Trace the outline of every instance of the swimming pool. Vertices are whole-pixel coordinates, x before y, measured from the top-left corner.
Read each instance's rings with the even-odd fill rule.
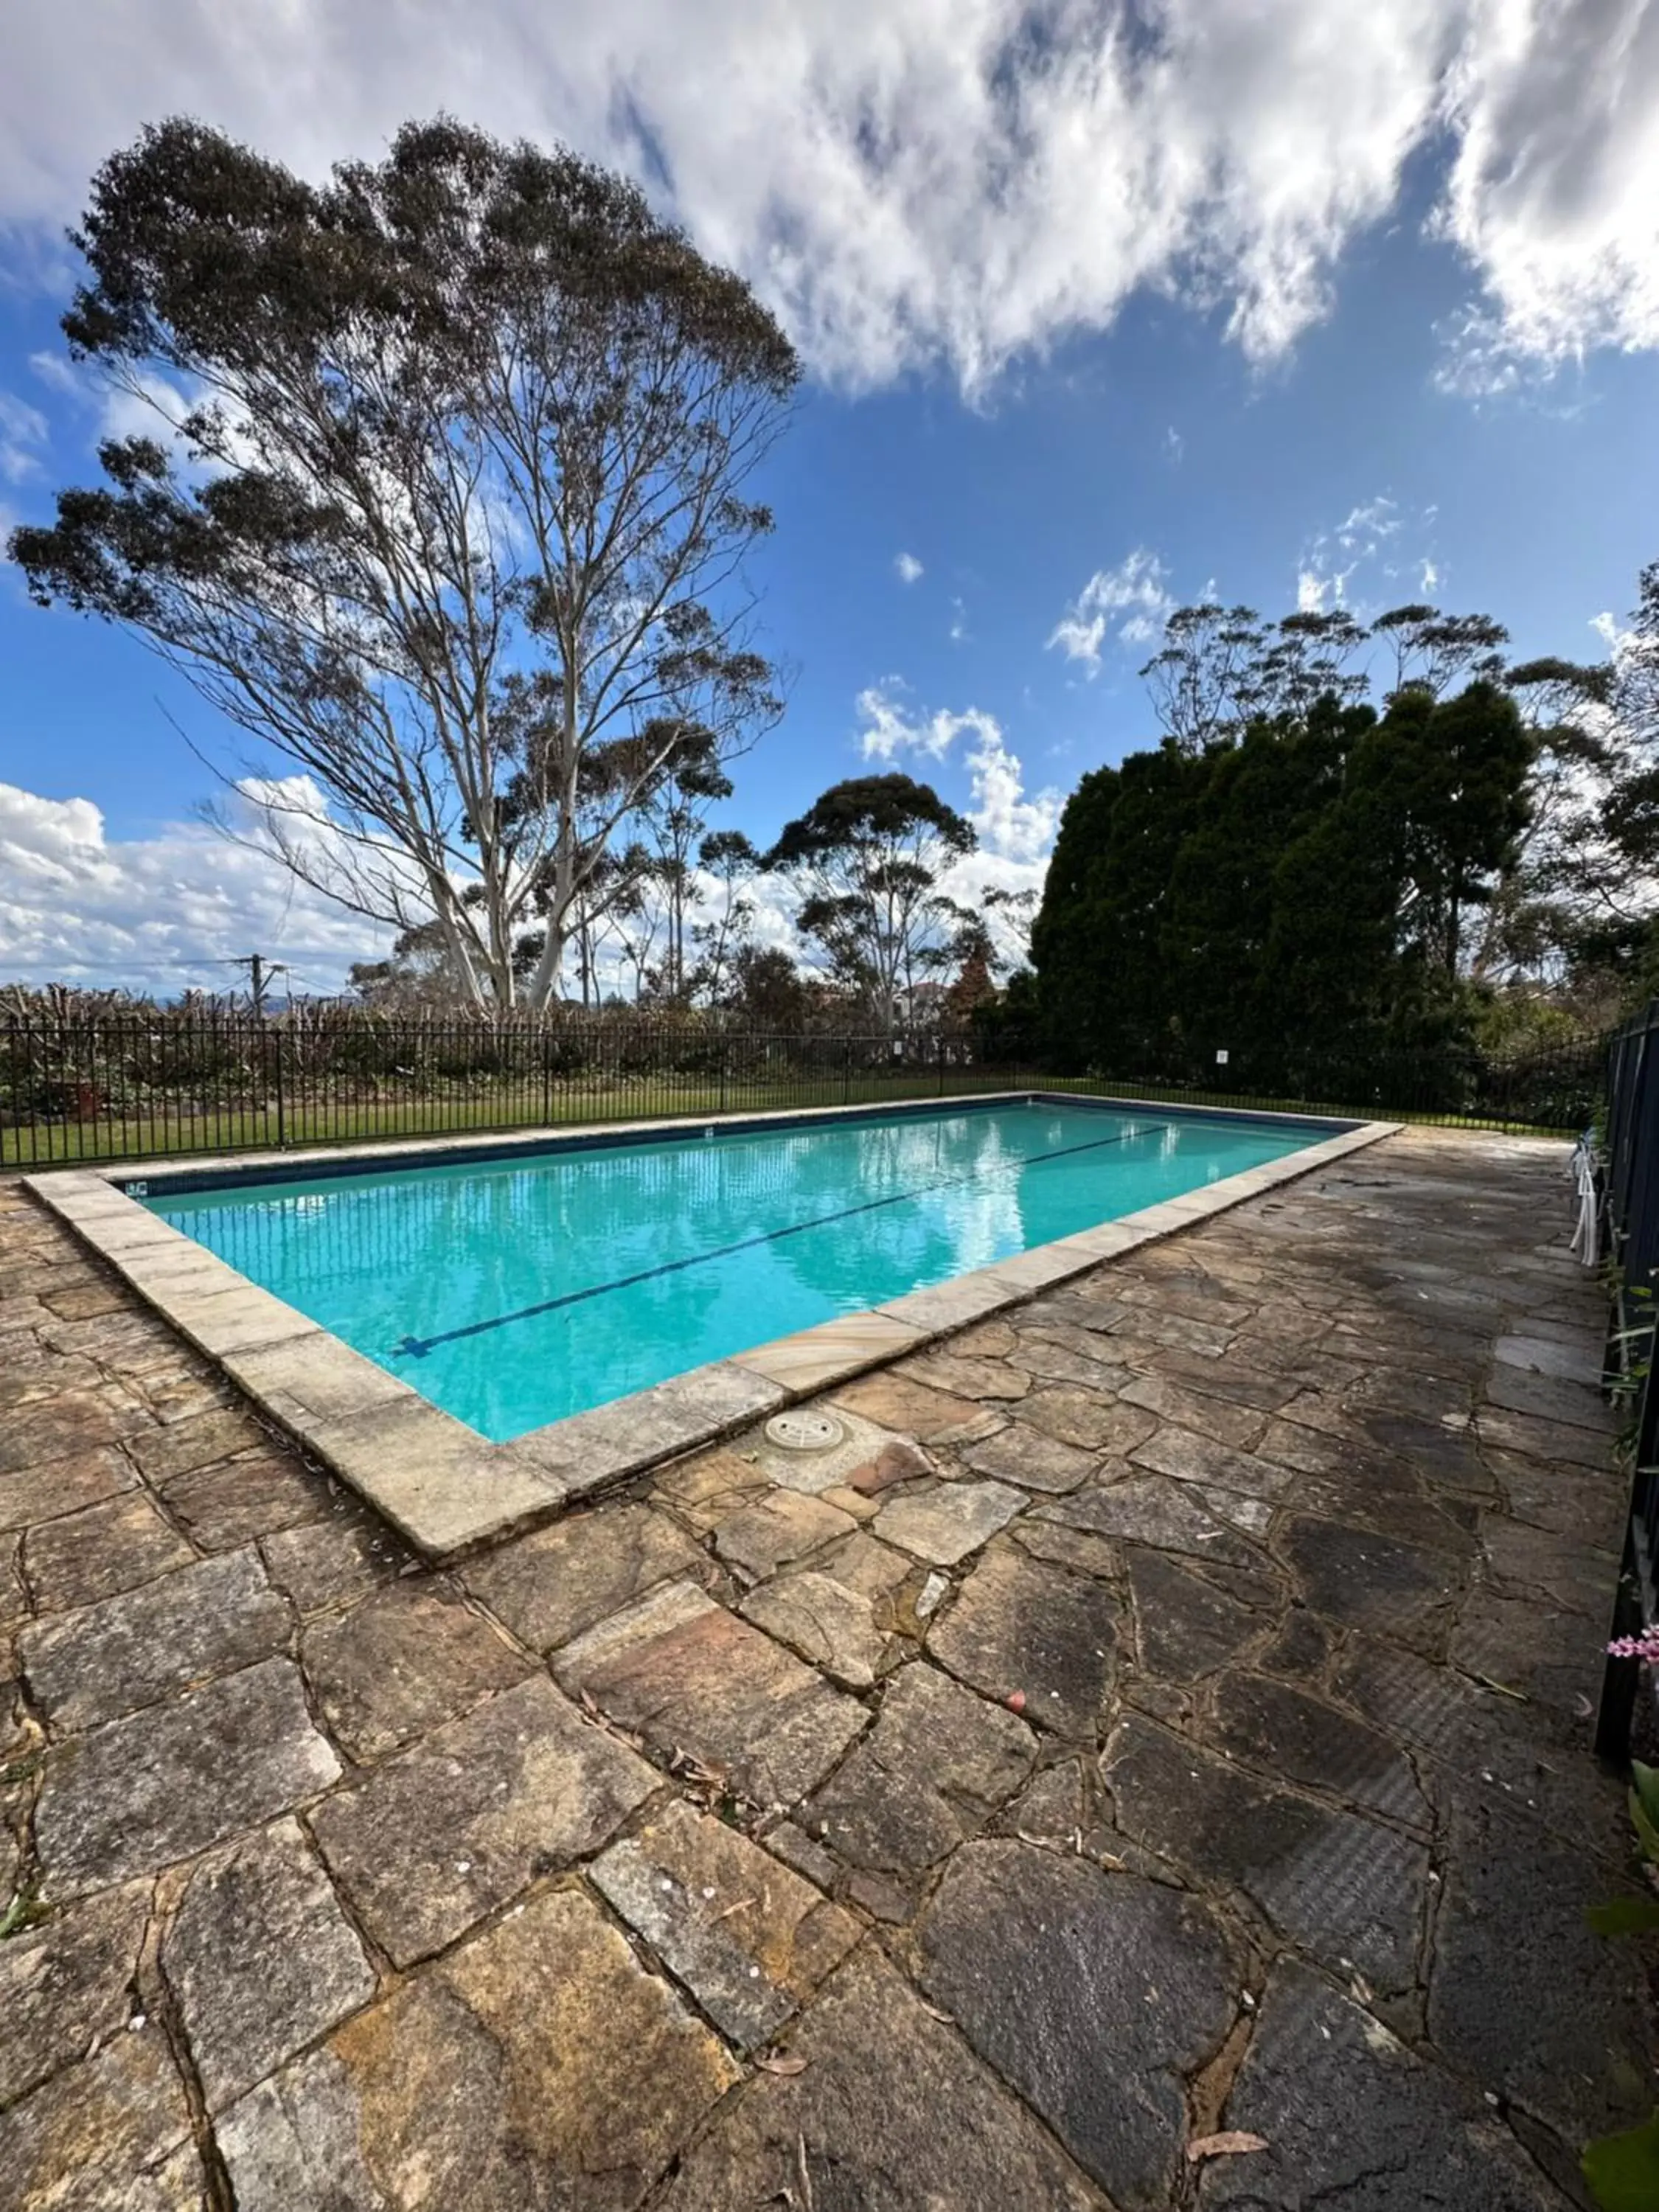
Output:
[[[222,1188],[154,1190],[149,1209],[485,1437],[499,1443],[732,1354],[951,1279],[1300,1151],[1340,1126],[1033,1097],[641,1134],[434,1164],[228,1181]]]

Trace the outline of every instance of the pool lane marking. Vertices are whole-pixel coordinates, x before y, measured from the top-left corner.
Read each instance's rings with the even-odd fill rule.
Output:
[[[684,1270],[962,1183],[971,1183],[986,1179],[986,1170],[960,1175],[854,1206],[641,1270],[628,1275],[423,1338],[409,1335],[392,1348],[393,1353],[421,1358],[440,1345],[475,1337],[507,1325],[538,1316],[663,1276]],[[1176,1125],[1153,1124],[1109,1137],[1027,1157],[1016,1164],[1020,1169],[1096,1150],[1169,1129]]]

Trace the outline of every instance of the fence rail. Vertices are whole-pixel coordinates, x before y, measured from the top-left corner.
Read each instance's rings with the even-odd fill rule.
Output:
[[[183,1011],[143,1015],[9,1018],[0,1024],[0,1167],[25,1168],[614,1121],[876,1102],[1032,1085],[1161,1101],[1464,1123],[1486,1128],[1578,1132],[1591,1120],[1601,1092],[1606,1044],[1590,1038],[1513,1060],[1490,1061],[1468,1053],[1361,1057],[1305,1054],[1270,1066],[1199,1066],[1164,1054],[1154,1064],[1066,1073],[1016,1037],[933,1029],[890,1035],[765,1035],[694,1021],[656,1022],[635,1018],[474,1021],[397,1020],[345,1012],[264,1018]]]
[[[1625,1436],[1633,1465],[1631,1504],[1611,1635],[1637,1637],[1659,1626],[1659,1389],[1653,1374],[1659,1304],[1659,1000],[1614,1036],[1609,1054],[1600,1212],[1613,1294],[1605,1381],[1626,1414]],[[1635,1659],[1608,1659],[1596,1729],[1597,1752],[1622,1765],[1627,1755],[1641,1667]]]

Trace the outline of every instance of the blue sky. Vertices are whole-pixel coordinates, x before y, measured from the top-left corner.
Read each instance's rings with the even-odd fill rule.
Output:
[[[1503,37],[1475,0],[1413,0],[1342,40],[1301,0],[1140,7],[1172,67],[1150,76],[1144,46],[1105,37],[1113,11],[895,0],[886,11],[800,3],[790,45],[716,128],[659,52],[665,0],[572,5],[580,52],[554,56],[509,0],[483,7],[466,63],[420,48],[418,6],[389,82],[359,8],[297,4],[334,66],[302,56],[292,21],[263,57],[227,44],[182,2],[95,0],[109,32],[84,86],[86,44],[31,25],[0,118],[0,509],[13,520],[46,515],[58,485],[88,479],[103,402],[64,371],[56,327],[74,269],[59,240],[96,160],[148,117],[188,106],[307,167],[380,144],[401,115],[447,104],[494,128],[562,137],[635,168],[711,250],[742,266],[785,315],[811,372],[793,421],[766,472],[779,528],[754,565],[766,642],[793,670],[787,718],[741,766],[730,819],[759,836],[866,759],[925,774],[981,820],[988,878],[1036,884],[1060,799],[1082,773],[1152,733],[1137,669],[1161,612],[1206,589],[1279,613],[1314,592],[1365,614],[1411,597],[1498,616],[1522,653],[1595,654],[1595,619],[1629,605],[1638,566],[1658,555],[1659,12],[1633,0],[1507,13]],[[0,975],[177,987],[224,981],[223,959],[255,944],[326,988],[374,934],[191,823],[213,783],[184,736],[222,756],[227,733],[135,641],[26,604],[15,570],[0,578]],[[522,58],[510,99],[484,70],[495,41]],[[1036,15],[1054,43],[1045,65],[1015,35]],[[1012,119],[997,87],[1030,69]]]

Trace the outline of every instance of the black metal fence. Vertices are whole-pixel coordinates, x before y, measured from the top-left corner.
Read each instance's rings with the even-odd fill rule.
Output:
[[[1610,1045],[1600,1213],[1613,1297],[1605,1382],[1626,1413],[1623,1433],[1633,1468],[1631,1508],[1612,1632],[1613,1638],[1638,1638],[1659,1626],[1659,1581],[1656,1577],[1656,1554],[1659,1553],[1659,1389],[1653,1375],[1659,1290],[1659,1000],[1616,1035]],[[1635,1658],[1608,1658],[1595,1742],[1601,1754],[1622,1764],[1627,1753],[1641,1665]]]
[[[1510,1060],[1489,1060],[1468,1052],[1354,1057],[1303,1054],[1293,1070],[1193,1065],[1160,1054],[1157,1065],[1065,1073],[1009,1032],[918,1030],[898,1035],[760,1035],[692,1018],[662,1021],[631,1015],[459,1020],[391,1018],[350,1008],[295,1009],[272,1019],[185,1010],[6,1018],[0,1025],[0,1167],[23,1168],[694,1114],[706,1115],[1042,1086],[1159,1101],[1463,1123],[1479,1127],[1577,1133],[1590,1121],[1601,1093],[1606,1043],[1591,1038]]]

